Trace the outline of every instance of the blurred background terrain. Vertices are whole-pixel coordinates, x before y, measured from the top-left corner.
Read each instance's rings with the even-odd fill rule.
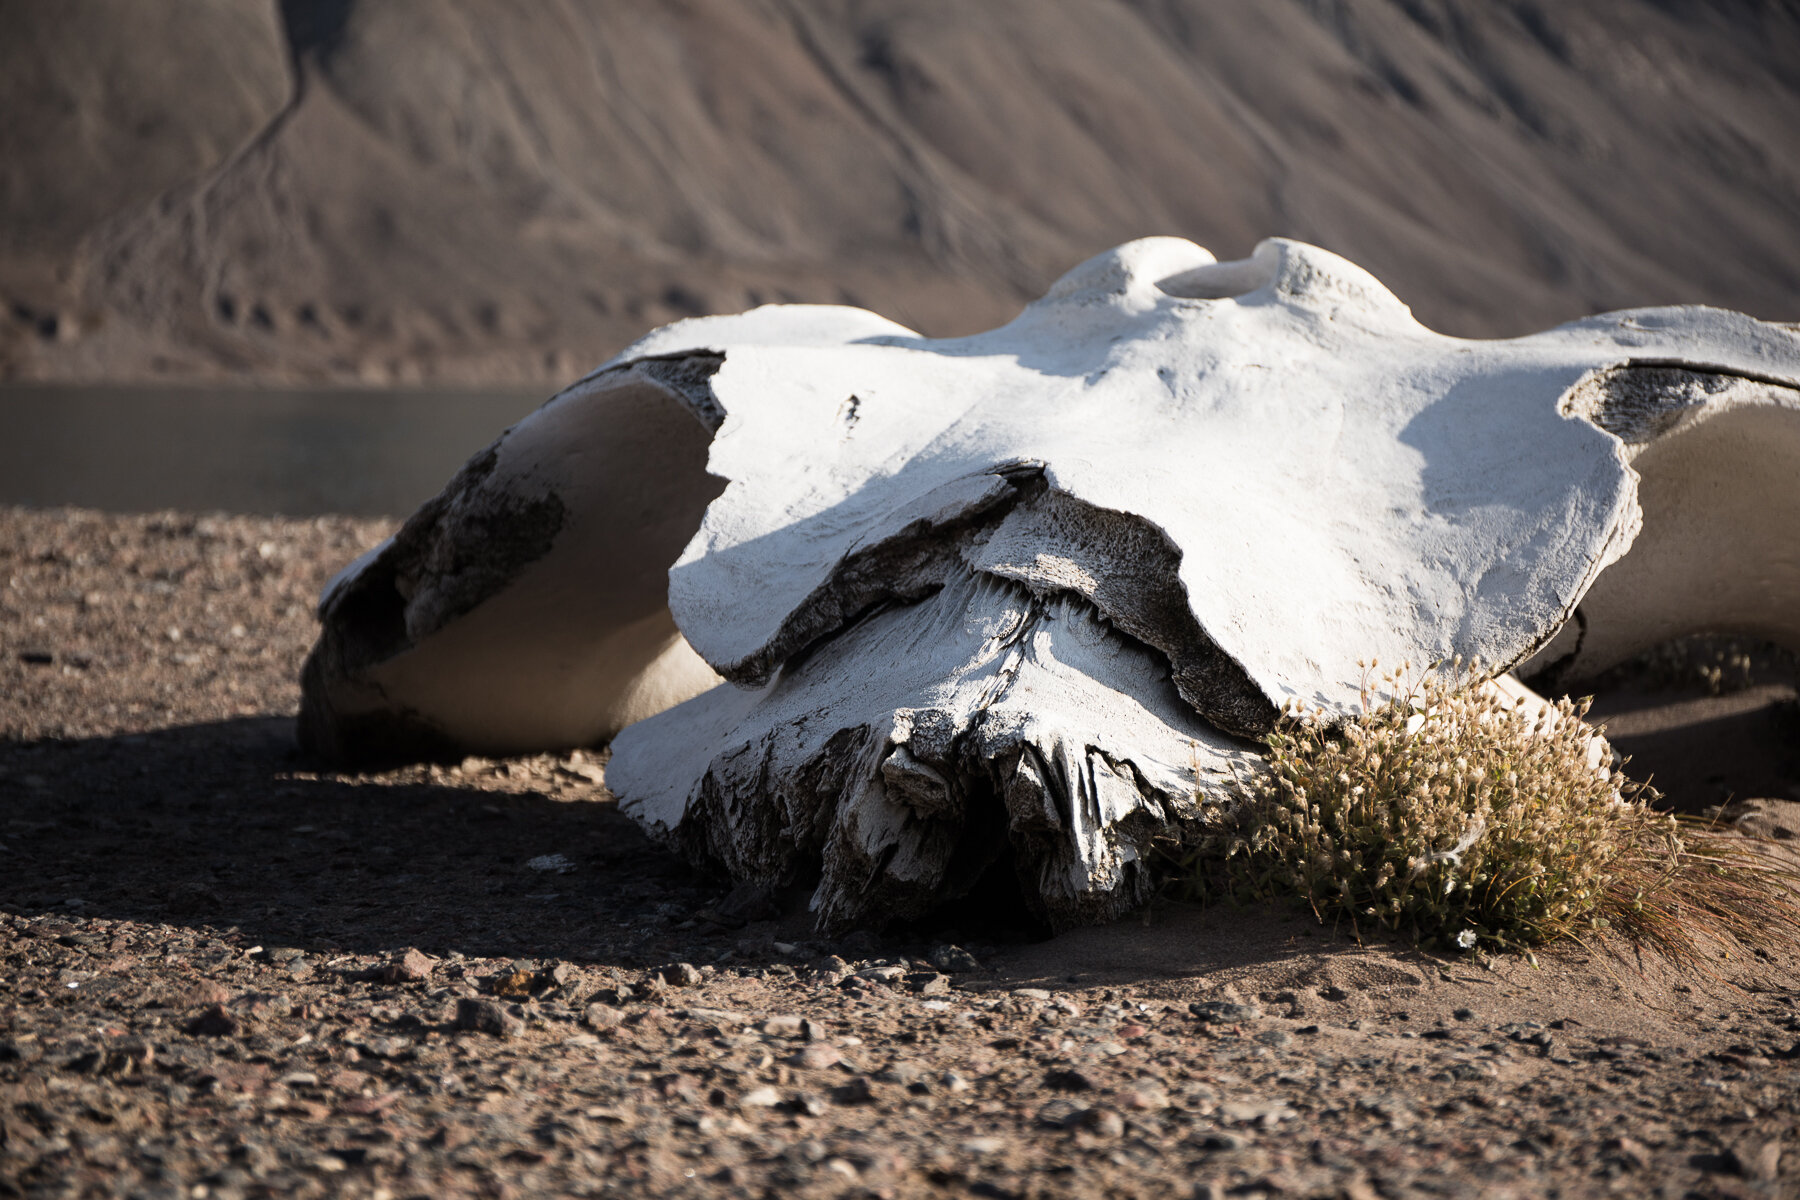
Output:
[[[1704,301],[1787,322],[1800,316],[1800,5],[1790,0],[1256,0],[181,0],[0,0],[0,380],[65,382],[478,385],[553,390],[649,328],[685,316],[792,300],[859,303],[933,335],[969,332],[1003,321],[1081,258],[1135,236],[1175,233],[1237,258],[1268,234],[1311,240],[1367,266],[1433,327],[1459,335],[1513,335],[1611,307]]]

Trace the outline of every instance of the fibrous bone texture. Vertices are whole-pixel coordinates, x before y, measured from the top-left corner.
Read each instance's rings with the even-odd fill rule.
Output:
[[[1179,238],[1133,241],[1077,267],[1007,326],[968,338],[932,340],[859,309],[791,305],[683,322],[652,333],[504,434],[384,546],[335,580],[320,605],[325,630],[306,670],[302,738],[336,758],[613,743],[607,779],[625,810],[657,838],[741,881],[773,887],[817,879],[813,905],[827,928],[918,917],[1000,878],[1054,926],[1105,920],[1144,899],[1158,843],[1180,845],[1222,809],[1285,700],[1351,712],[1368,680],[1361,660],[1435,662],[1455,655],[1572,680],[1681,632],[1730,629],[1800,645],[1800,338],[1793,329],[1698,306],[1608,313],[1517,340],[1467,342],[1428,331],[1371,275],[1327,251],[1280,239],[1226,264]]]

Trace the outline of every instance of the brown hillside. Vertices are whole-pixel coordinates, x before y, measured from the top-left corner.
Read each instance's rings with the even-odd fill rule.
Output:
[[[12,311],[0,371],[26,378],[221,377],[556,382],[670,318],[791,299],[857,302],[934,334],[968,331],[1005,319],[1049,280],[1090,253],[1144,233],[1180,233],[1229,258],[1270,233],[1316,241],[1369,266],[1435,327],[1472,336],[1517,333],[1604,308],[1699,300],[1793,321],[1800,307],[1800,6],[1781,0],[1596,0],[1592,3],[1276,0],[1230,5],[1197,0],[552,0],[326,0],[181,6],[182,32],[119,18],[129,3],[6,4],[6,224],[0,290]]]

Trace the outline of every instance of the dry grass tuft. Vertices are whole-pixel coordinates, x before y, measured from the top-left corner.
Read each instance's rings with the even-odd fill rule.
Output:
[[[1304,898],[1320,918],[1383,928],[1433,949],[1518,948],[1610,932],[1655,945],[1674,958],[1699,962],[1702,940],[1723,937],[1751,946],[1800,937],[1800,878],[1758,852],[1754,841],[1654,810],[1655,793],[1622,775],[1605,740],[1582,720],[1587,704],[1510,698],[1484,680],[1476,665],[1457,662],[1409,681],[1405,664],[1364,690],[1362,715],[1336,726],[1321,713],[1291,706],[1267,741],[1267,771],[1248,781],[1232,827],[1199,862],[1204,881],[1235,896]],[[1393,698],[1372,703],[1372,690]]]

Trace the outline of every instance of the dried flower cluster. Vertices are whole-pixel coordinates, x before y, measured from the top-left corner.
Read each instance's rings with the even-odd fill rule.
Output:
[[[1291,706],[1268,741],[1268,770],[1245,784],[1245,804],[1224,843],[1223,882],[1235,894],[1301,896],[1319,916],[1384,928],[1428,946],[1469,949],[1479,944],[1519,948],[1611,928],[1655,941],[1680,954],[1695,950],[1686,921],[1696,915],[1713,918],[1705,927],[1754,942],[1767,912],[1792,913],[1791,882],[1723,841],[1650,807],[1655,794],[1616,771],[1611,748],[1583,719],[1586,703],[1509,698],[1471,664],[1456,662],[1409,682],[1406,663],[1364,689],[1362,715],[1335,728],[1321,714]]]

